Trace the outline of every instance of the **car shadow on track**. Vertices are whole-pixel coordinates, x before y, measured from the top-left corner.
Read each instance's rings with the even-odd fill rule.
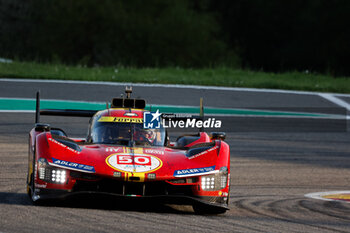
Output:
[[[97,209],[108,210],[127,211],[146,212],[163,213],[186,214],[194,214],[191,206],[170,205],[159,203],[155,200],[150,200],[144,199],[140,200],[136,198],[118,198],[106,196],[93,195],[89,196],[79,196],[73,197],[63,201],[57,201],[56,206],[72,208],[82,208]]]
[[[49,200],[39,204],[40,206],[45,207],[77,208],[88,209],[94,209],[116,211],[127,211],[146,212],[161,213],[184,214],[193,215],[194,213],[192,207],[188,205],[170,205],[161,203],[157,203],[157,201],[130,199],[131,200],[102,196],[81,196],[77,197],[74,197],[62,200]],[[38,206],[30,200],[27,194],[23,193],[0,192],[0,204],[16,205],[29,206]]]
[[[33,205],[29,198],[27,194],[23,193],[18,193],[4,192],[0,192],[0,204],[20,205],[28,206],[29,205]]]

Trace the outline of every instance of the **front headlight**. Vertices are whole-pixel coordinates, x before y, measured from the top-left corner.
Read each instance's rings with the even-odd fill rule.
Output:
[[[220,176],[220,188],[222,189],[226,187],[227,186],[228,176],[228,168],[224,166],[225,167],[221,167],[220,170],[219,174]]]
[[[201,186],[203,190],[215,190],[215,175],[210,175],[208,176],[202,176],[201,179]]]
[[[228,176],[228,171],[227,167],[222,167],[220,170],[220,172],[212,175],[202,176],[201,179],[201,186],[202,190],[209,191],[213,191],[220,190],[226,187],[227,186]]]
[[[52,182],[61,183],[65,183],[66,179],[66,172],[65,170],[61,170],[55,169],[57,170],[52,170],[51,173],[51,178]]]
[[[62,169],[59,169],[48,165],[48,164],[46,160],[47,159],[41,158],[38,161],[38,171],[39,179],[40,179],[46,182],[62,184],[66,182],[67,178],[66,170]]]
[[[39,158],[38,161],[37,166],[38,164],[38,171],[39,179],[46,181],[46,180],[50,178],[46,176],[47,172],[46,174],[46,169],[48,166],[47,160],[43,158]]]

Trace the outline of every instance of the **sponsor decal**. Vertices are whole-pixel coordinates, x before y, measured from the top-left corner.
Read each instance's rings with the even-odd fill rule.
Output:
[[[215,146],[207,150],[197,154],[188,158],[189,159],[193,159],[205,154],[207,154],[207,153],[212,151],[218,148],[218,146]]]
[[[35,184],[35,187],[38,188],[46,188],[47,186],[47,184]]]
[[[65,148],[65,149],[77,154],[80,154],[80,152],[73,149],[55,140],[51,138],[48,139],[48,140],[56,144],[60,145],[60,146]]]
[[[112,147],[108,147],[104,150],[107,152],[118,152],[120,148],[119,147],[117,148]]]
[[[126,123],[143,123],[143,119],[142,118],[138,118],[122,117],[115,117],[107,116],[103,116],[97,121],[100,122],[109,122]]]
[[[157,170],[158,169],[162,166],[162,161],[158,158],[154,156],[146,154],[137,154],[123,153],[119,153],[117,154],[113,154],[107,157],[106,159],[106,163],[111,167],[116,170],[126,172],[145,173]]]
[[[160,150],[150,149],[145,149],[144,152],[148,154],[151,154],[164,155],[164,151]]]
[[[144,128],[149,128],[151,129],[160,128],[161,124],[160,118],[161,114],[158,109],[156,112],[144,112],[143,119],[144,124]]]
[[[95,170],[93,166],[86,165],[82,164],[75,163],[73,162],[65,161],[53,158],[52,157],[53,163],[50,165],[54,165],[62,167],[69,168],[75,170],[87,172],[95,172]]]
[[[214,173],[215,171],[215,166],[210,166],[212,167],[208,167],[196,168],[190,169],[176,170],[174,173],[174,177],[186,176],[190,176],[201,175],[208,173]]]

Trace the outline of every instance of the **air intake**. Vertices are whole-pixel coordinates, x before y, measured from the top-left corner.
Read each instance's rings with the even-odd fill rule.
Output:
[[[114,108],[129,108],[144,109],[146,106],[146,102],[144,99],[140,99],[124,98],[113,98],[111,107]]]

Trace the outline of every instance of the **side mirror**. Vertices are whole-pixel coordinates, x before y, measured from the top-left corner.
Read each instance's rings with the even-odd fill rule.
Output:
[[[211,135],[210,136],[211,140],[220,140],[224,141],[226,137],[226,133],[224,132],[213,132],[209,134]]]
[[[60,136],[67,137],[67,135],[62,129],[56,128],[51,128],[51,134],[54,135]]]
[[[39,132],[43,132],[50,131],[50,129],[51,129],[49,124],[36,123],[35,126],[35,131]]]

